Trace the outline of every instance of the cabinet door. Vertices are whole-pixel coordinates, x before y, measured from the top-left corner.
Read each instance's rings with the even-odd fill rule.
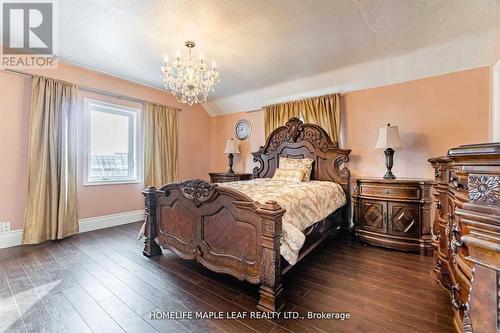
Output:
[[[360,227],[366,230],[384,233],[387,233],[387,220],[385,216],[386,207],[387,203],[382,201],[363,199],[361,201],[361,218]]]
[[[395,202],[388,202],[388,208],[389,222],[388,224],[389,234],[400,236],[415,237],[419,237],[419,220],[420,208],[418,204],[399,203]]]

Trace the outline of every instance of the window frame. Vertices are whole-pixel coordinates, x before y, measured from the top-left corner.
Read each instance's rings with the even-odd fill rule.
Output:
[[[83,145],[83,186],[115,185],[122,184],[134,184],[141,183],[141,177],[140,148],[139,142],[140,134],[140,109],[130,107],[88,98],[84,98]],[[91,114],[93,110],[100,112],[129,117],[129,132],[134,134],[129,135],[128,152],[132,157],[128,156],[128,165],[133,174],[131,177],[116,179],[90,179],[91,157]]]

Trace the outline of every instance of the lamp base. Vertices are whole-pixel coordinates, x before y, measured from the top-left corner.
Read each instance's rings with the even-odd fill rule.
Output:
[[[228,156],[228,160],[229,168],[227,172],[227,174],[233,174],[235,173],[233,169],[232,170],[233,163],[233,159],[234,155],[233,154],[229,154]]]
[[[393,165],[393,159],[394,151],[392,148],[388,148],[384,151],[385,155],[385,162],[387,170],[387,171],[383,178],[386,179],[394,179],[396,178],[394,174],[393,174],[391,170]]]
[[[396,179],[395,175],[391,172],[393,171],[389,171],[389,169],[383,177],[383,179]]]

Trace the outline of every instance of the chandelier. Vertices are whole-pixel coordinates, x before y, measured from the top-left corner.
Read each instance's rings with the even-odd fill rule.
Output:
[[[185,44],[189,51],[188,56],[181,59],[178,51],[176,60],[169,64],[168,57],[164,57],[164,64],[161,68],[162,73],[166,90],[170,90],[172,94],[176,97],[178,102],[192,105],[196,103],[205,102],[210,91],[214,91],[214,87],[219,81],[219,74],[215,68],[215,62],[213,62],[211,68],[205,63],[201,55],[199,61],[192,59],[191,51],[195,46],[194,41],[186,41]]]

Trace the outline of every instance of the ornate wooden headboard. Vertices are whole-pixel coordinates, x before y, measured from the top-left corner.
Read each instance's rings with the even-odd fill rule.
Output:
[[[260,164],[253,169],[254,178],[268,178],[273,176],[276,168],[278,167],[280,156],[292,158],[310,158],[314,159],[313,167],[311,175],[311,180],[318,180],[333,181],[341,184],[347,194],[349,192],[349,185],[350,171],[344,164],[349,161],[350,150],[339,148],[338,143],[334,143],[324,129],[317,125],[308,123],[303,123],[300,119],[293,117],[283,126],[279,127],[272,132],[266,140],[265,145],[260,147],[259,151],[252,153],[254,157],[254,162]]]

